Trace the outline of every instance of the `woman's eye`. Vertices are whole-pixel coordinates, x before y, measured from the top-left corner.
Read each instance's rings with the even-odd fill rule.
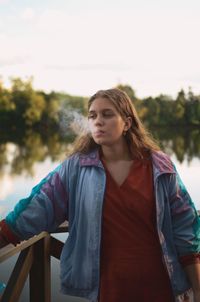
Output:
[[[94,119],[95,117],[95,115],[94,114],[90,114],[89,116],[88,114],[88,119]]]
[[[113,113],[104,113],[104,115],[102,116],[107,117],[112,117],[113,115]]]
[[[108,118],[113,116],[114,114],[111,112],[105,112],[100,115],[100,116],[104,118]],[[88,114],[88,119],[93,119],[97,118],[97,115],[92,113],[90,114]]]

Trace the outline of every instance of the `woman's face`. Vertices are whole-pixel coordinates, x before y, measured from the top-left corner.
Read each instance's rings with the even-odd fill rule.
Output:
[[[121,116],[115,108],[111,101],[105,98],[96,98],[92,103],[89,109],[88,117],[89,123],[89,127],[93,138],[96,143],[101,145],[105,145],[109,146],[119,142],[123,140],[123,130],[127,131],[130,126],[128,127],[126,122],[122,118]]]

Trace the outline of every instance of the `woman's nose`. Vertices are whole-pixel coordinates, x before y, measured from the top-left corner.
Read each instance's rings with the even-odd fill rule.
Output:
[[[95,120],[95,125],[102,125],[103,123],[103,118],[99,115],[98,115]]]

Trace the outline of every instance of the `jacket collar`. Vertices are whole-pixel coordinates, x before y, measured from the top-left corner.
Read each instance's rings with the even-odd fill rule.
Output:
[[[102,167],[101,163],[98,149],[96,149],[87,154],[80,154],[79,159],[80,166],[99,166],[101,165]]]
[[[171,160],[169,156],[161,151],[153,151],[152,154],[152,160],[154,172],[156,176],[160,176],[159,175],[168,173],[172,174],[176,173],[174,165]]]
[[[152,154],[152,161],[155,174],[158,176],[162,174],[169,173],[175,173],[175,169],[173,164],[169,156],[161,151],[153,151]],[[100,166],[102,167],[101,161],[100,160],[99,151],[100,150],[96,149],[87,154],[82,154],[79,156],[79,160],[80,166]]]

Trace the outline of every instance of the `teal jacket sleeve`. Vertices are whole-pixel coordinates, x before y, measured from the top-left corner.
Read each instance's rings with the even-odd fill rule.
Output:
[[[50,173],[37,185],[33,188],[30,195],[26,198],[20,200],[16,205],[13,211],[6,216],[5,220],[1,221],[1,231],[5,239],[9,242],[15,244],[22,240],[26,240],[34,235],[38,234],[42,231],[52,232],[63,222],[68,219],[68,201],[67,178],[67,160],[64,163],[58,166],[55,170]]]
[[[192,200],[176,169],[174,166],[176,173],[171,175],[170,186],[170,203],[172,219],[173,231],[175,244],[177,249],[177,251],[180,257],[186,255],[200,253],[200,219],[198,213]]]

